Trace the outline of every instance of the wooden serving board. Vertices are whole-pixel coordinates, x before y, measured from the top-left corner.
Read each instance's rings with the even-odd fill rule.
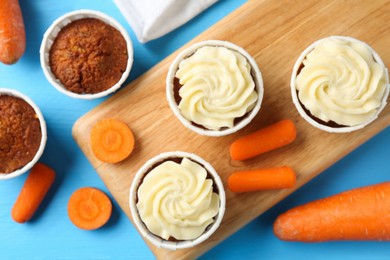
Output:
[[[386,65],[390,66],[390,1],[352,0],[348,1],[332,0],[305,0],[289,1],[260,0],[250,1],[183,47],[204,40],[214,39],[227,40],[245,48],[256,60],[263,75],[265,90],[264,100],[260,112],[250,125],[238,132],[229,136],[216,138],[197,135],[184,127],[174,116],[169,107],[165,97],[165,79],[169,65],[178,52],[173,54],[81,118],[74,125],[73,136],[127,216],[131,219],[128,203],[129,188],[135,173],[147,160],[162,152],[180,150],[195,153],[211,163],[220,175],[226,187],[227,177],[233,172],[239,170],[288,165],[294,168],[298,175],[298,188],[304,184],[390,124],[390,105],[383,111],[375,122],[362,130],[346,134],[332,134],[320,131],[310,125],[300,117],[292,102],[290,94],[290,77],[293,65],[300,53],[315,40],[332,35],[343,35],[355,37],[368,43],[379,53]],[[220,228],[205,242],[191,249],[172,251],[157,248],[149,244],[156,257],[162,259],[175,259],[194,258],[204,253],[268,209],[296,189],[258,192],[244,194],[235,194],[227,190],[226,214]],[[244,162],[231,161],[229,154],[229,145],[238,137],[285,118],[292,119],[296,124],[298,132],[297,140],[291,145]],[[121,119],[133,129],[136,139],[136,147],[131,156],[123,162],[116,164],[102,163],[94,157],[90,149],[89,134],[92,125],[98,120],[111,117]]]

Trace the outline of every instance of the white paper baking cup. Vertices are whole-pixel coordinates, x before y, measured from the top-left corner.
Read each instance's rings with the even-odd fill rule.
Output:
[[[10,173],[0,173],[0,180],[10,179],[21,175],[29,170],[37,163],[41,156],[45,148],[46,143],[47,139],[47,133],[46,124],[43,115],[38,107],[30,98],[23,94],[15,90],[3,88],[0,88],[0,96],[5,95],[17,97],[22,99],[28,103],[34,110],[40,121],[41,135],[42,135],[40,145],[37,152],[32,160],[22,167]]]
[[[118,90],[127,78],[131,69],[133,62],[133,48],[131,40],[126,30],[113,18],[103,13],[92,10],[78,10],[76,11],[70,12],[60,17],[54,21],[44,34],[40,49],[40,62],[45,76],[50,83],[58,90],[62,93],[73,98],[84,99],[96,99],[105,96]],[[66,89],[61,83],[53,74],[50,69],[49,58],[50,49],[54,41],[61,29],[70,23],[77,20],[83,19],[84,18],[96,18],[117,29],[123,36],[127,44],[127,49],[128,55],[127,66],[120,79],[115,85],[104,91],[93,94],[80,94],[72,92]]]
[[[374,121],[379,115],[386,105],[390,87],[388,70],[380,57],[369,45],[361,41],[351,37],[345,36],[329,36],[331,37],[324,38],[317,41],[312,44],[303,51],[297,60],[293,68],[290,85],[291,87],[292,100],[298,111],[301,116],[309,123],[313,126],[321,130],[332,133],[346,133],[358,130],[363,128],[367,125]],[[348,41],[352,42],[356,42],[364,44],[371,51],[375,61],[380,65],[385,68],[387,86],[384,94],[382,100],[382,104],[377,110],[376,114],[368,121],[364,123],[353,126],[337,127],[332,127],[318,123],[310,116],[306,113],[301,104],[299,100],[298,95],[296,88],[296,80],[298,73],[300,67],[306,57],[315,47],[319,43],[323,41],[330,39],[339,39]]]
[[[189,248],[201,243],[210,237],[217,229],[219,227],[225,212],[226,198],[223,184],[218,174],[210,164],[195,154],[178,151],[170,152],[163,153],[149,160],[139,169],[134,178],[130,188],[130,196],[129,201],[132,217],[135,224],[142,236],[146,238],[154,245],[158,247],[173,250]],[[146,172],[158,163],[169,158],[188,158],[198,163],[204,167],[212,177],[214,184],[217,187],[220,200],[220,206],[218,214],[215,217],[215,221],[207,227],[205,232],[202,235],[195,239],[175,242],[165,240],[155,235],[149,231],[140,218],[136,205],[137,191],[140,184],[144,177]]]
[[[250,123],[255,116],[256,116],[260,109],[264,93],[264,89],[262,75],[255,60],[242,48],[230,42],[217,40],[209,40],[207,41],[199,42],[185,49],[174,59],[169,68],[166,80],[166,94],[169,105],[174,114],[184,126],[201,135],[210,136],[223,136],[231,134],[241,129]],[[190,56],[198,49],[204,46],[220,46],[238,52],[246,58],[252,69],[252,74],[256,86],[256,90],[258,94],[258,98],[253,109],[250,112],[245,118],[231,128],[220,130],[216,130],[204,129],[193,125],[191,121],[186,119],[182,114],[174,98],[174,81],[175,75],[179,67],[180,62],[184,59]]]

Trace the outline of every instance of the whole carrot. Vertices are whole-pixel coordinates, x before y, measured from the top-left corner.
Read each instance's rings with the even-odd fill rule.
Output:
[[[19,59],[24,53],[26,45],[25,29],[21,10],[19,4],[18,0],[0,0],[0,5],[0,61],[6,64],[11,64],[16,63]]]
[[[31,218],[38,208],[43,199],[54,181],[55,177],[55,173],[52,169],[45,165],[41,163],[37,163],[32,169],[28,176],[16,201],[12,209],[11,215],[14,221],[21,223],[27,222]]]
[[[233,160],[245,160],[289,144],[293,142],[296,137],[296,128],[294,124],[291,120],[283,120],[274,124],[261,129],[248,135],[242,137],[237,140],[231,144],[230,149],[230,155]]]
[[[277,237],[283,240],[307,242],[316,242],[338,240],[390,240],[390,182],[386,182],[379,184],[355,189],[302,205],[292,209],[281,215],[277,218],[274,224],[274,232]]]
[[[296,176],[294,172],[291,168],[287,166],[282,166],[284,167],[279,167],[246,171],[236,172],[229,176],[228,181],[228,187],[231,191],[239,193],[242,192],[246,192],[264,190],[290,188],[294,187],[296,183]]]

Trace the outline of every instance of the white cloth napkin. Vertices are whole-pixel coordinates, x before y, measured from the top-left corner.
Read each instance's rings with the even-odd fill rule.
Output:
[[[139,41],[143,43],[162,36],[166,34],[185,23],[217,1],[218,0],[114,0],[114,1],[134,31]]]

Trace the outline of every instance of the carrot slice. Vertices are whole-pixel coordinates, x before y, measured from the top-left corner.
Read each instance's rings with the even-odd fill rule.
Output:
[[[274,224],[274,233],[280,239],[290,241],[311,242],[315,242],[339,240],[385,240],[390,241],[390,181],[378,184],[359,188],[340,193],[329,197],[307,203],[289,210],[278,217]]]
[[[122,122],[116,119],[104,119],[97,122],[93,127],[90,134],[91,142],[91,147],[94,154],[98,159],[104,162],[112,163],[116,163],[121,161],[128,157],[133,150],[135,141],[134,136],[132,132],[128,126]]]
[[[239,193],[242,192],[246,192],[264,190],[290,188],[294,187],[296,183],[296,177],[295,173],[291,168],[287,166],[277,167],[273,168],[261,169],[246,171],[236,172],[229,176],[228,181],[228,186],[231,191]]]
[[[69,200],[68,205],[68,215],[70,219],[73,224],[81,229],[88,230],[93,230],[102,227],[109,219],[111,215],[112,211],[112,204],[108,196],[103,192],[98,189],[90,187],[85,187],[79,189],[72,194]]]
[[[296,128],[294,124],[291,120],[283,120],[274,124],[242,137],[231,144],[230,148],[230,152],[232,160],[245,160],[256,156],[261,154],[281,147],[289,144],[293,142],[296,138]]]
[[[8,65],[16,63],[25,52],[26,43],[25,28],[21,11],[18,0],[1,0],[0,5],[0,61]]]
[[[19,223],[24,223],[31,219],[41,203],[43,199],[53,183],[55,179],[55,172],[50,168],[42,163],[38,163],[34,165],[29,174],[15,203],[12,209],[11,214],[13,220]]]

